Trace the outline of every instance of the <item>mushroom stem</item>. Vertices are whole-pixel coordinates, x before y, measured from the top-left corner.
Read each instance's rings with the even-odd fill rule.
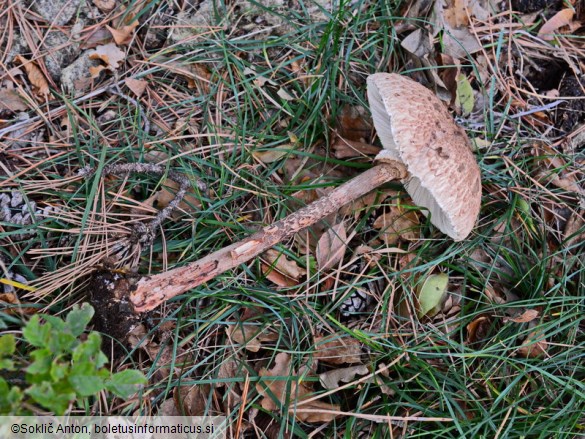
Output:
[[[386,162],[377,165],[343,184],[327,195],[271,225],[265,227],[251,236],[217,251],[189,264],[156,275],[143,277],[138,281],[130,295],[130,300],[136,313],[150,311],[171,298],[181,294],[211,279],[228,270],[248,261],[268,249],[298,232],[316,223],[351,202],[389,181],[403,179],[407,174],[405,166],[398,162]]]

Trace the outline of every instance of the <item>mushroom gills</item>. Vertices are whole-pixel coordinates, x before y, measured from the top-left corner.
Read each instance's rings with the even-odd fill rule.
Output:
[[[423,186],[419,178],[412,176],[404,183],[407,191],[416,205],[424,207],[422,213],[426,216],[431,215],[432,222],[440,231],[449,236],[453,237],[457,237],[459,234],[453,227],[451,222],[441,207],[437,202],[436,199],[428,189]],[[461,239],[454,238],[456,241]]]

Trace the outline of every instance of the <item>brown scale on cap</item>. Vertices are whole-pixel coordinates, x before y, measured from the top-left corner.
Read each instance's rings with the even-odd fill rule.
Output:
[[[404,182],[407,190],[416,204],[425,207],[431,213],[431,222],[444,233],[457,241],[465,239],[473,228],[479,213],[481,201],[481,191],[480,170],[470,148],[470,143],[465,131],[456,124],[446,108],[432,92],[413,80],[397,74],[378,73],[368,77],[368,97],[375,127],[384,149],[379,155],[379,159],[390,158],[404,163],[410,175]]]

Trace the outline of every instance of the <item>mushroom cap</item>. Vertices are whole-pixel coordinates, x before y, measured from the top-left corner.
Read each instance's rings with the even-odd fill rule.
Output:
[[[477,219],[481,203],[481,186],[480,171],[470,147],[470,142],[464,130],[457,125],[441,101],[429,90],[417,82],[397,74],[377,73],[367,77],[367,92],[375,127],[384,149],[376,159],[388,158],[402,162],[410,173],[404,182],[406,189],[416,204],[426,208],[431,215],[431,222],[441,231],[456,241],[464,240],[471,231]]]

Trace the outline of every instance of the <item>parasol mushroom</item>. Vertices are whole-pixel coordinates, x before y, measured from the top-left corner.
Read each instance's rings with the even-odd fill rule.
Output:
[[[397,74],[378,73],[368,77],[368,95],[375,127],[384,149],[377,157],[377,165],[340,186],[324,197],[245,239],[215,252],[185,266],[139,279],[130,295],[130,300],[136,312],[145,312],[153,309],[165,301],[201,284],[228,270],[249,260],[287,238],[319,221],[352,201],[391,180],[401,180],[415,202],[429,211],[431,223],[456,241],[463,240],[469,234],[478,216],[481,198],[481,185],[479,168],[470,150],[468,136],[455,123],[447,110],[433,93],[417,82]]]

